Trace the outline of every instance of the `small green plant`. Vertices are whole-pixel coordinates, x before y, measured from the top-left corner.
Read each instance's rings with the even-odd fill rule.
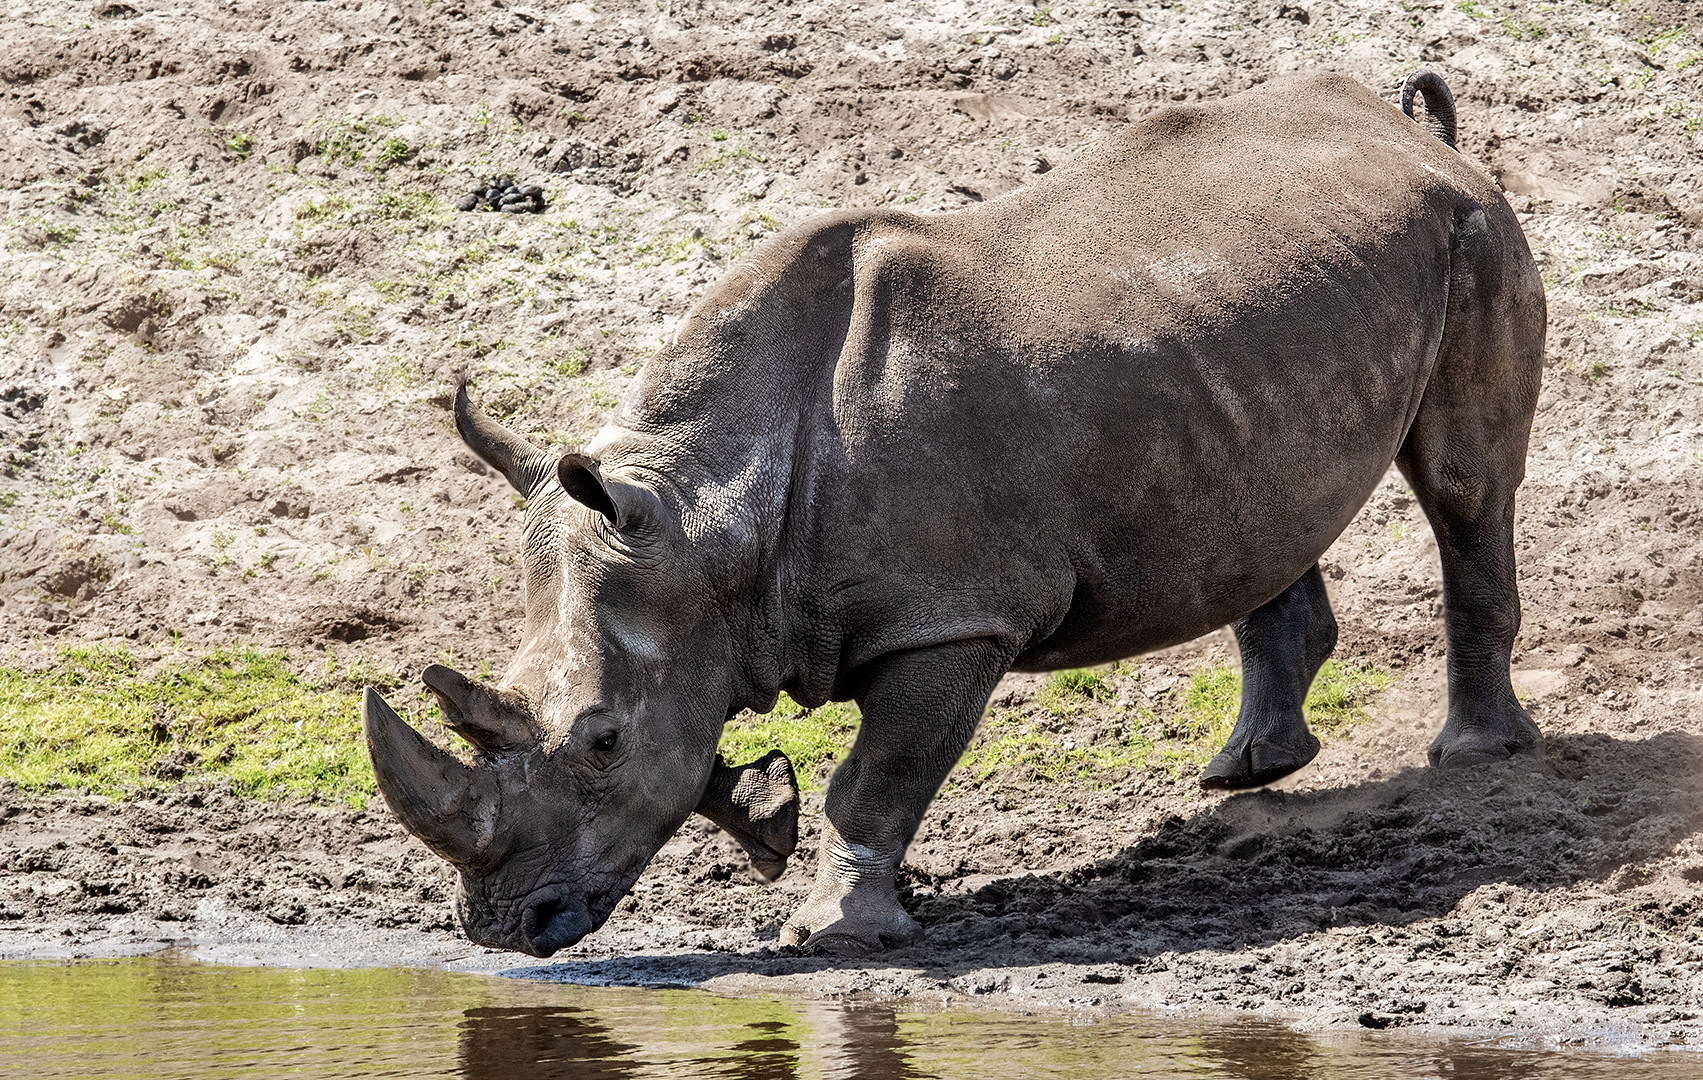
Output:
[[[1549,30],[1536,21],[1521,21],[1511,17],[1505,17],[1498,21],[1504,33],[1515,40],[1538,40],[1549,36]]]
[[[427,216],[435,207],[436,201],[430,193],[422,191],[412,191],[403,193],[384,191],[379,193],[376,202],[377,217],[384,221],[412,220]]]
[[[59,248],[75,241],[80,231],[78,226],[62,223],[40,215],[8,220],[7,224],[22,227],[26,243],[39,248]]]
[[[1683,40],[1686,34],[1684,26],[1674,26],[1660,31],[1653,35],[1639,40],[1653,59],[1669,46]]]
[[[581,346],[572,350],[551,364],[551,370],[560,375],[571,378],[580,376],[588,370],[590,358],[589,352]]]
[[[239,160],[246,160],[250,155],[254,146],[254,140],[252,136],[240,131],[228,131],[224,133],[222,141],[225,149]]]
[[[1587,382],[1593,384],[1605,376],[1609,370],[1608,365],[1600,360],[1593,360],[1584,367],[1583,375]]]
[[[379,167],[388,168],[404,163],[416,152],[407,140],[395,135],[391,135],[384,138],[379,144],[376,156]]]
[[[1038,6],[1028,20],[1030,25],[1038,27],[1048,26],[1053,23],[1052,14],[1053,8],[1049,6]]]
[[[313,145],[313,153],[326,160],[351,165],[358,163],[371,148],[373,138],[381,131],[396,126],[397,120],[378,114],[368,116],[346,116],[326,121],[316,121],[314,126],[324,129]]]
[[[139,193],[163,180],[165,176],[164,170],[157,168],[150,168],[132,174],[124,180],[124,186],[129,192]]]
[[[1080,712],[1091,702],[1110,699],[1113,695],[1103,676],[1092,669],[1069,669],[1055,672],[1042,684],[1038,697],[1042,708],[1052,715],[1061,717]]]
[[[766,160],[763,156],[750,150],[743,138],[733,140],[727,147],[704,159],[693,170],[696,175],[718,170],[743,159],[761,163]],[[722,132],[720,138],[712,137],[715,141],[725,142],[729,140],[727,134]]]
[[[351,207],[348,198],[342,195],[333,195],[321,200],[310,200],[297,209],[295,217],[299,221],[314,223],[323,222],[339,213],[348,211]]]

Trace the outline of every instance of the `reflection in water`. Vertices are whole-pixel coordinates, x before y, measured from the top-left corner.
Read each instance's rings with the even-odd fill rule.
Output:
[[[1243,1080],[1360,1080],[1516,1078],[1523,1080],[1663,1080],[1703,1074],[1694,1055],[1679,1053],[1617,1058],[1578,1052],[1529,1052],[1403,1037],[1399,1031],[1308,1036],[1278,1025],[1127,1016],[1090,1023],[965,1011],[896,1011],[891,1007],[723,997],[696,991],[587,988],[417,969],[297,970],[228,968],[152,958],[140,960],[0,963],[0,1078],[219,1077],[456,1077],[497,1080],[703,1077],[745,1080],[1041,1080],[1048,1077],[1219,1077]]]
[[[798,1080],[800,1043],[787,1036],[789,1025],[780,1021],[756,1021],[745,1025],[751,1032],[750,1036],[731,1047],[739,1057],[731,1059],[720,1075],[741,1080]]]
[[[481,1007],[467,1008],[460,1026],[459,1057],[461,1075],[472,1080],[552,1080],[572,1077],[587,1080],[615,1080],[638,1076],[637,1048],[611,1038],[606,1027],[585,1015],[584,1010],[565,1006]]]
[[[810,1075],[828,1080],[865,1080],[910,1080],[921,1075],[909,1067],[898,1031],[897,1014],[890,1008],[875,1006],[852,1007],[820,1004],[798,1006],[810,1027],[814,1053],[809,1057],[813,1068]]]
[[[1203,1033],[1198,1040],[1202,1058],[1216,1067],[1217,1075],[1238,1080],[1315,1080],[1329,1074],[1318,1042],[1298,1033],[1266,1029],[1246,1030],[1228,1029]]]

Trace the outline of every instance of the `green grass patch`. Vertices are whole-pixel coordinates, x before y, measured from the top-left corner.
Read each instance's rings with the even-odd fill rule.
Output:
[[[1110,700],[1115,696],[1103,675],[1092,669],[1067,669],[1052,673],[1042,685],[1038,697],[1043,709],[1054,716],[1063,717],[1077,714],[1084,711],[1095,701]]]
[[[1204,764],[1223,745],[1236,721],[1242,688],[1240,672],[1221,662],[1197,668],[1177,696],[1175,707],[1164,715],[1145,705],[1124,708],[1115,704],[1115,696],[1105,670],[1079,669],[1056,672],[1042,684],[1038,700],[1045,714],[1062,719],[1097,711],[1108,719],[1100,735],[1082,745],[1046,730],[1035,720],[1010,709],[987,720],[977,741],[959,762],[966,777],[978,783],[1005,770],[1021,770],[1037,781],[1090,780],[1103,771],[1122,768],[1166,769],[1174,773]],[[1390,674],[1382,668],[1326,661],[1315,680],[1304,706],[1310,728],[1322,738],[1337,735],[1368,716],[1364,706],[1390,683]]]
[[[1328,659],[1316,677],[1305,702],[1306,717],[1314,733],[1323,736],[1335,735],[1368,718],[1365,705],[1390,685],[1391,675],[1388,670],[1371,665],[1349,665]]]
[[[376,152],[376,158],[380,167],[389,168],[403,163],[415,154],[415,149],[404,139],[398,136],[392,135],[384,138],[378,145]]]
[[[331,119],[319,119],[309,126],[318,132],[311,152],[326,160],[351,165],[357,164],[368,152],[376,151],[382,161],[387,150],[393,158],[399,151],[389,140],[376,146],[374,144],[382,133],[398,124],[396,119],[377,114],[368,116],[344,116]],[[407,144],[399,139],[395,139],[405,148]]]
[[[1117,769],[1166,769],[1174,773],[1204,764],[1221,746],[1235,724],[1241,693],[1241,674],[1225,663],[1197,667],[1177,696],[1175,707],[1163,716],[1147,706],[1119,707],[1110,679],[1115,668],[1066,670],[1051,674],[1038,694],[1044,717],[1030,717],[1016,710],[1001,710],[985,720],[976,741],[962,757],[951,782],[981,783],[996,774],[1018,769],[1038,782],[1093,781],[1098,774]],[[861,717],[855,705],[843,702],[808,711],[783,695],[774,710],[764,715],[744,713],[727,723],[719,750],[732,765],[749,761],[778,746],[792,760],[802,788],[813,789],[824,785],[832,765],[850,745]],[[1367,718],[1366,704],[1390,684],[1390,672],[1376,666],[1343,664],[1333,660],[1324,663],[1305,701],[1306,718],[1314,733],[1326,739]],[[1093,710],[1107,719],[1098,736],[1078,743],[1044,729],[1045,719],[1081,716]]]
[[[146,669],[125,649],[65,647],[52,671],[32,672],[0,666],[0,774],[27,790],[79,789],[112,797],[169,786],[179,780],[224,779],[242,795],[265,796],[289,793],[363,805],[376,790],[360,735],[360,686],[365,683],[394,686],[394,677],[358,666],[340,673],[330,665],[310,675],[296,672],[283,653],[251,648],[233,648]]]
[[[397,192],[384,191],[379,193],[376,203],[376,215],[381,221],[410,220],[430,216],[438,208],[436,200],[430,193],[422,191]]]
[[[958,779],[968,779],[978,783],[1006,770],[1023,770],[1033,779],[1045,782],[1092,779],[1096,774],[1112,769],[1145,767],[1152,762],[1156,743],[1149,737],[1095,740],[1082,747],[1041,730],[1020,712],[1007,709],[986,720],[977,742],[960,758]]]
[[[860,721],[860,713],[854,702],[834,703],[808,710],[783,694],[773,710],[765,714],[741,713],[728,722],[723,732],[718,751],[731,765],[743,764],[777,747],[785,753],[792,764],[801,787],[808,789],[819,788],[825,783],[832,763],[840,757],[850,745]]]
[[[252,152],[254,145],[254,136],[241,131],[227,131],[221,134],[221,140],[225,150],[239,160],[246,161]]]
[[[351,207],[349,199],[342,195],[333,195],[321,200],[310,200],[302,205],[295,213],[296,220],[314,223],[324,222],[338,214],[348,211]]]
[[[1194,757],[1203,762],[1220,748],[1233,729],[1240,704],[1242,681],[1240,673],[1225,664],[1212,664],[1197,669],[1191,676],[1179,708],[1166,725],[1169,734],[1192,747]],[[1325,736],[1339,733],[1366,717],[1365,704],[1389,685],[1389,671],[1369,665],[1347,665],[1327,659],[1315,679],[1303,706],[1307,722],[1316,735]]]

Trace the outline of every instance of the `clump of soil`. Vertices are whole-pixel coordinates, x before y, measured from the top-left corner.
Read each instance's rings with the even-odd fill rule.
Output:
[[[60,643],[134,641],[208,650],[234,641],[391,667],[505,662],[519,626],[518,515],[510,492],[455,441],[447,409],[452,378],[467,370],[487,406],[540,441],[583,442],[701,291],[770,232],[834,205],[947,210],[1011,191],[1127,119],[1303,70],[1339,69],[1388,94],[1419,66],[1442,73],[1460,104],[1460,150],[1504,186],[1542,266],[1551,309],[1549,362],[1518,515],[1522,594],[1517,684],[1549,738],[1542,755],[1453,776],[1423,769],[1423,746],[1442,719],[1440,593],[1434,539],[1398,477],[1383,485],[1323,563],[1343,632],[1339,656],[1396,673],[1368,720],[1330,739],[1316,764],[1272,792],[1206,797],[1185,772],[1129,770],[1043,783],[1019,769],[956,783],[933,810],[912,854],[908,902],[932,935],[922,947],[861,965],[780,955],[771,935],[809,880],[813,832],[781,885],[753,892],[728,841],[693,823],[663,852],[623,911],[561,971],[587,978],[759,980],[821,993],[980,994],[1003,1000],[1253,1009],[1329,1023],[1465,1025],[1579,1037],[1614,1026],[1648,1042],[1696,1040],[1701,964],[1698,740],[1703,737],[1702,354],[1703,212],[1694,76],[1703,45],[1691,5],[1657,1],[1476,4],[912,6],[603,3],[550,9],[373,3],[87,5],[52,0],[15,7],[0,35],[0,623],[12,666],[52,666]],[[401,925],[446,957],[447,874],[381,814],[178,792],[130,803],[5,795],[2,952],[98,949]],[[456,213],[462,177],[544,176],[544,214]],[[1173,679],[1230,652],[1221,636],[1151,661]],[[1034,680],[1012,679],[995,702],[1040,717]],[[1121,723],[1116,701],[1097,703],[1061,740]]]

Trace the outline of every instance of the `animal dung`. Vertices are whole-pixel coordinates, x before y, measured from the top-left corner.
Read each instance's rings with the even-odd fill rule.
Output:
[[[517,185],[512,176],[480,178],[476,180],[474,188],[458,200],[457,206],[460,211],[490,210],[506,213],[543,213],[547,207],[542,188],[535,185]]]

